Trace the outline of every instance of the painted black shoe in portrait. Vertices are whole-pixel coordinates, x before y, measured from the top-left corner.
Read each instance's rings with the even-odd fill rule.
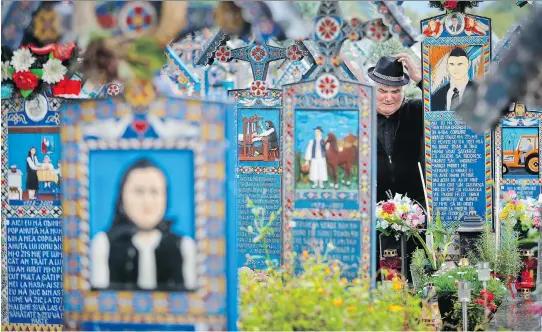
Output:
[[[167,210],[168,186],[165,174],[157,165],[147,159],[140,159],[130,166],[125,172],[122,178],[116,203],[114,220],[109,230],[97,233],[92,240],[91,251],[91,285],[93,289],[123,290],[180,291],[193,291],[196,287],[196,248],[194,240],[187,236],[179,236],[171,231],[172,222],[163,219]]]

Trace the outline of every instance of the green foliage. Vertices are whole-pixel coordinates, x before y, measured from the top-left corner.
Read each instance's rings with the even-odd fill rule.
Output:
[[[485,314],[485,308],[477,303],[471,302],[467,302],[467,317],[468,331],[478,331],[485,330],[485,328],[489,322],[489,318]],[[455,301],[451,317],[455,322],[458,322],[458,328],[463,326],[462,313],[462,308],[463,304],[459,301]]]
[[[397,38],[393,37],[386,41],[376,42],[368,53],[371,54],[370,58],[370,62],[376,64],[379,59],[383,56],[395,56],[399,54],[404,53],[408,54],[416,63],[420,63],[420,60],[417,55],[408,48],[404,46]],[[415,83],[411,81],[409,85],[406,88],[405,92],[405,96],[409,98],[421,98],[423,92],[417,87]]]
[[[457,294],[457,283],[459,280],[468,281],[471,288],[471,300],[468,305],[468,318],[469,330],[478,330],[484,328],[488,321],[485,315],[485,308],[473,301],[482,297],[480,293],[483,289],[483,283],[478,280],[478,273],[476,268],[472,266],[458,267],[453,269],[431,277],[429,279],[436,287],[439,294],[448,294],[452,296],[454,303],[453,310],[449,318],[454,322],[458,322],[458,326],[462,326],[462,304],[458,301]],[[500,305],[507,295],[507,290],[503,282],[497,279],[493,278],[487,282],[487,290],[494,295],[494,302],[496,306]]]
[[[280,216],[281,209],[275,212],[271,212],[268,218],[266,218],[267,214],[264,208],[256,206],[252,200],[247,197],[247,207],[250,208],[253,216],[253,223],[245,228],[241,228],[241,230],[247,232],[250,236],[254,236],[252,242],[255,243],[262,242],[265,252],[265,257],[257,256],[250,256],[248,260],[265,260],[267,266],[270,268],[278,267],[278,262],[271,260],[268,246],[267,245],[267,236],[273,234],[274,230],[271,226],[276,219],[277,215]],[[266,194],[267,190],[263,190],[262,196]]]
[[[421,300],[409,293],[407,289],[396,290],[382,286],[375,290],[371,289],[369,280],[354,279],[351,283],[340,276],[342,271],[339,264],[327,261],[324,256],[303,254],[302,259],[302,271],[297,274],[293,264],[287,264],[280,270],[269,271],[267,280],[262,282],[245,273],[240,279],[241,298],[240,329],[244,330],[269,331],[322,330],[334,331],[339,330],[393,330],[424,330],[425,326],[419,322],[421,311]]]
[[[270,263],[267,255],[268,268],[265,273],[255,273],[246,267],[239,269],[240,299],[240,321],[238,325],[241,330],[261,331],[330,330],[424,330],[426,326],[420,322],[421,308],[421,299],[409,293],[408,288],[401,289],[399,281],[390,287],[371,288],[370,280],[359,278],[349,281],[341,277],[345,267],[340,262],[327,260],[328,254],[334,247],[329,243],[323,253],[316,249],[314,256],[304,251],[299,260],[294,253],[280,268]],[[266,239],[272,224],[276,220],[273,216],[265,220],[265,211],[254,204],[252,200],[246,199],[254,217],[254,223],[245,230],[254,236],[253,242],[262,244],[268,254]]]
[[[432,244],[427,244],[417,231],[413,231],[412,233],[418,240],[421,243],[425,250],[431,266],[436,271],[446,260],[449,246],[453,243],[452,238],[460,224],[460,220],[458,220],[446,229],[443,226],[439,211],[438,211],[434,222],[429,222],[427,227],[426,234],[434,236]]]
[[[512,223],[504,223],[501,228],[501,234],[497,260],[495,266],[495,272],[505,278],[511,276],[515,277],[519,274],[523,264],[519,250],[519,242],[518,235],[514,232]]]
[[[410,269],[412,276],[413,283],[415,288],[419,288],[425,285],[427,277],[425,273],[425,268],[429,261],[428,260],[425,252],[423,249],[417,248],[412,255]]]
[[[475,244],[475,254],[470,257],[471,265],[478,261],[481,262],[488,262],[492,270],[495,271],[497,263],[497,246],[496,241],[495,234],[492,230],[492,226],[490,223],[486,223],[483,231],[478,239]]]

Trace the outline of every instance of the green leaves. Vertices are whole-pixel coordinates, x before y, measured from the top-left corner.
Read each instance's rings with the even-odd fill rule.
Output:
[[[21,88],[20,92],[23,97],[26,98],[34,91],[32,90],[22,90]]]
[[[127,57],[127,61],[130,65],[134,73],[139,79],[146,80],[152,80],[157,71],[158,71],[165,65],[167,58],[163,50],[156,39],[151,37],[143,37],[137,39],[132,43],[129,46]]]
[[[43,69],[30,69],[30,73],[31,72],[37,76],[41,79],[43,75]]]

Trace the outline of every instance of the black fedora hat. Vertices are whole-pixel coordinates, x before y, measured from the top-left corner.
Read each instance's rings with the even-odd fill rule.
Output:
[[[376,66],[368,69],[368,76],[374,81],[381,84],[389,86],[403,86],[409,84],[410,79],[408,75],[404,73],[402,63],[398,61],[395,57],[385,56],[380,58]]]

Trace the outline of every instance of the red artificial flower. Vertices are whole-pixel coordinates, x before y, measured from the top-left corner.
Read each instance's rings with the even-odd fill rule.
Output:
[[[475,299],[474,302],[482,306],[486,305],[485,304],[485,301],[481,298],[477,298],[479,299]]]
[[[494,294],[493,294],[486,290],[482,290],[481,289],[480,294],[482,297],[484,299],[488,301],[493,301],[494,299]]]
[[[72,53],[75,48],[75,42],[71,42],[67,44],[49,44],[45,46],[41,47],[37,47],[33,45],[28,46],[32,52],[38,55],[43,55],[48,54],[52,52],[53,53],[53,57],[62,61],[70,59]]]
[[[385,213],[392,214],[395,212],[395,204],[392,202],[387,202],[382,205],[382,209]]]
[[[494,312],[498,311],[497,310],[497,306],[492,302],[490,302],[489,304],[488,302],[488,307]]]
[[[450,1],[446,1],[443,3],[443,7],[448,10],[452,10],[456,9],[458,1],[448,0]]]
[[[18,72],[13,73],[13,79],[17,87],[22,90],[32,90],[37,87],[39,78],[38,77],[38,76],[28,71],[22,71]]]

